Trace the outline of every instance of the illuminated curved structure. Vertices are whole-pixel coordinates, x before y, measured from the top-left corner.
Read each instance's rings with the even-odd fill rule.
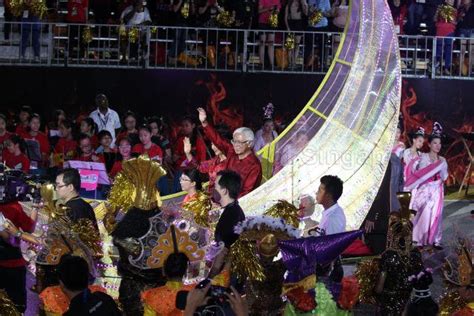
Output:
[[[278,199],[284,199],[296,203],[302,194],[315,195],[321,177],[328,174],[337,175],[344,181],[344,193],[339,203],[345,209],[347,220],[347,229],[355,229],[360,226],[373,202],[387,167],[398,119],[401,93],[401,78],[398,42],[394,29],[390,9],[385,1],[377,0],[353,0],[350,7],[350,18],[347,23],[335,58],[323,82],[304,108],[288,128],[273,143],[261,150],[265,177],[271,175],[279,164],[283,167],[257,189],[241,199],[240,204],[247,214],[260,214]],[[301,137],[307,137],[308,141],[303,150],[297,150],[301,145]],[[297,154],[288,160],[288,156],[292,156],[291,150]]]
[[[281,135],[258,153],[261,157],[265,182],[257,189],[239,200],[247,215],[259,215],[280,198],[296,204],[300,196],[304,194],[315,196],[321,177],[328,174],[337,175],[344,181],[344,193],[339,203],[345,209],[347,220],[347,229],[355,229],[360,226],[374,200],[388,164],[398,118],[401,93],[401,76],[398,43],[388,5],[383,0],[352,0],[350,6],[350,15],[333,62],[321,85],[300,113]],[[180,194],[163,197],[164,208],[180,209]]]

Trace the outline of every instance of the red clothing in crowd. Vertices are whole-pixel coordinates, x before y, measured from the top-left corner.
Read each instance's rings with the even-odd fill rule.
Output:
[[[93,134],[90,138],[91,145],[94,150],[98,148],[99,146],[99,141],[97,135]]]
[[[68,1],[68,5],[67,7],[68,11],[66,19],[68,22],[75,23],[86,23],[87,21],[87,15],[86,13],[88,9],[88,0],[70,0]]]
[[[57,154],[61,154],[65,155],[65,158],[71,159],[76,156],[75,155],[78,145],[76,141],[74,140],[69,140],[65,138],[60,138],[58,142],[55,147],[54,152]]]
[[[7,131],[6,131],[4,135],[2,136],[0,136],[0,148],[3,145],[6,140],[10,138],[13,134]]]
[[[206,146],[202,138],[201,137],[197,137],[196,139],[196,143],[194,145],[191,150],[194,159],[196,159],[198,163],[199,162],[206,160]],[[177,143],[173,153],[177,156],[179,157],[176,163],[176,168],[181,168],[182,164],[186,160],[186,156],[184,152],[184,143],[183,143],[185,136],[180,136],[177,141]]]
[[[152,159],[157,159],[159,156],[159,160],[162,160],[163,154],[161,148],[157,145],[153,143],[152,143],[150,148],[149,149],[145,149],[143,144],[139,142],[139,144],[134,145],[132,149],[132,153],[135,153],[141,155],[146,153]]]
[[[198,168],[199,172],[204,174],[208,174],[209,178],[209,182],[208,191],[212,192],[218,172],[225,169],[226,165],[226,160],[221,161],[219,157],[215,155],[212,159],[200,162],[200,163],[194,159],[191,162],[185,161],[184,164],[186,167],[193,168]]]
[[[101,163],[105,163],[105,161],[103,155],[96,155],[93,153],[92,153],[88,155],[83,155],[85,154],[76,157],[75,159],[79,161],[88,162],[94,162]],[[92,159],[94,155],[97,159],[95,161]]]
[[[29,233],[33,232],[35,224],[29,216],[25,214],[20,204],[16,201],[0,205],[0,211],[4,216],[6,218],[10,220],[17,228]],[[18,255],[10,257],[18,257],[13,259],[0,260],[0,267],[7,268],[12,268],[24,266],[25,262],[18,249]]]
[[[250,192],[259,186],[262,179],[262,170],[260,162],[254,153],[249,154],[246,158],[240,159],[234,150],[233,146],[227,141],[222,138],[211,125],[208,124],[204,129],[205,134],[214,145],[222,151],[224,152],[227,158],[224,162],[225,169],[229,169],[234,171],[240,175],[242,179],[242,188],[239,197],[243,196]]]
[[[21,153],[20,155],[16,156],[12,154],[8,153],[9,154],[5,154],[5,157],[3,157],[7,166],[12,169],[21,170],[25,172],[28,172],[30,168],[30,162],[28,158],[25,154]]]
[[[115,161],[109,174],[110,176],[110,177],[114,178],[121,170],[122,172],[122,161],[120,160],[116,160],[118,161]]]
[[[33,140],[38,142],[40,147],[41,154],[49,155],[50,151],[50,146],[48,138],[45,133],[39,132],[38,133],[36,136],[31,136],[30,133],[28,133],[24,136],[25,140]]]
[[[15,134],[20,135],[18,136],[24,137],[27,133],[28,135],[28,127],[23,125],[23,123],[22,125],[21,123],[17,125],[15,130]]]

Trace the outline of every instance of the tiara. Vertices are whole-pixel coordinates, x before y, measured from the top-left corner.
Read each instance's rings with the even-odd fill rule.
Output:
[[[274,105],[272,103],[268,103],[267,105],[262,108],[264,112],[264,119],[272,119],[273,117],[274,109]]]
[[[443,133],[443,129],[440,123],[439,122],[435,122],[433,125],[433,129],[431,135],[434,136],[441,137]]]

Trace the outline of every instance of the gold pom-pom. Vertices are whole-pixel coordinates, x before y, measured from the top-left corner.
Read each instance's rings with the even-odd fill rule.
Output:
[[[450,23],[455,21],[455,20],[457,13],[456,9],[453,6],[445,4],[439,8],[439,15],[443,21]]]
[[[442,316],[448,316],[465,307],[467,303],[460,295],[458,291],[454,290],[449,291],[448,289],[448,292],[444,293],[441,297],[439,304],[439,315]]]
[[[205,193],[199,190],[194,197],[187,202],[183,204],[182,208],[187,211],[192,212],[194,220],[199,226],[205,227],[209,228],[210,226],[208,218],[208,214],[212,207],[212,202],[209,196]]]
[[[232,245],[230,251],[232,266],[232,275],[236,275],[238,279],[243,280],[248,277],[251,280],[257,281],[261,281],[265,280],[265,276],[263,267],[262,267],[256,254],[256,242],[240,238]]]
[[[134,44],[138,42],[139,36],[139,32],[140,32],[138,28],[136,27],[131,27],[128,32],[128,36],[130,43]]]
[[[0,307],[1,315],[4,316],[21,316],[22,314],[18,312],[15,305],[10,299],[7,294],[3,289],[0,289]]]
[[[118,30],[119,34],[119,35],[121,38],[125,38],[127,35],[127,30],[125,26],[126,25],[121,24],[123,25],[120,25]]]
[[[190,5],[188,1],[185,1],[181,8],[180,12],[184,19],[187,19],[189,17],[190,9]]]
[[[319,10],[313,10],[310,15],[308,20],[310,25],[314,27],[316,25],[322,20],[324,16],[322,12]]]
[[[108,200],[112,209],[119,209],[126,210],[130,209],[133,205],[133,201],[134,201],[133,197],[135,194],[135,188],[132,182],[123,174],[119,173],[114,179],[114,183],[110,192]]]
[[[82,35],[82,41],[84,44],[88,44],[92,42],[93,38],[93,36],[91,28],[87,26],[87,27],[84,28]]]
[[[231,27],[234,22],[234,20],[232,15],[229,11],[225,11],[225,10],[218,14],[216,19],[217,19],[218,24],[223,27]]]
[[[13,16],[18,17],[22,15],[23,11],[25,8],[25,2],[22,0],[11,0],[10,3],[10,9],[13,15]]]
[[[101,241],[99,232],[96,228],[91,220],[83,218],[80,218],[77,223],[72,224],[71,230],[78,235],[79,239],[88,247],[94,257],[102,257],[102,252]]]
[[[35,16],[39,17],[41,20],[43,17],[47,12],[48,8],[46,7],[45,0],[33,0],[32,2],[31,0],[30,7],[31,13]]]
[[[269,25],[273,28],[277,28],[278,26],[278,17],[279,11],[274,9],[270,15],[269,20]]]
[[[157,33],[158,29],[156,26],[152,26],[150,29],[152,35],[153,33],[153,35]]]
[[[290,33],[286,38],[285,43],[284,45],[286,49],[291,50],[293,50],[295,47],[295,35],[292,33]]]
[[[279,201],[264,213],[264,215],[270,216],[275,218],[279,218],[283,219],[286,223],[295,227],[299,227],[298,209],[292,204],[287,201],[283,200],[279,200]]]
[[[367,304],[376,304],[376,299],[375,286],[378,280],[379,273],[380,267],[380,259],[376,258],[364,261],[358,264],[357,269],[356,267],[355,275],[358,281],[360,288],[359,298],[362,303]]]

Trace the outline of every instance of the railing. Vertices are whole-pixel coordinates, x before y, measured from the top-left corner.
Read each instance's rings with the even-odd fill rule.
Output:
[[[8,26],[11,30],[8,39],[0,40],[0,65],[16,65],[65,67],[116,67],[154,69],[163,68],[247,72],[271,72],[325,74],[330,65],[341,37],[341,33],[295,32],[272,30],[255,30],[150,26],[127,27],[116,25],[98,25],[47,23],[4,23],[3,32]],[[459,79],[474,79],[473,67],[474,61],[474,38],[440,38],[421,36],[399,36],[402,73],[404,77],[440,78]]]

